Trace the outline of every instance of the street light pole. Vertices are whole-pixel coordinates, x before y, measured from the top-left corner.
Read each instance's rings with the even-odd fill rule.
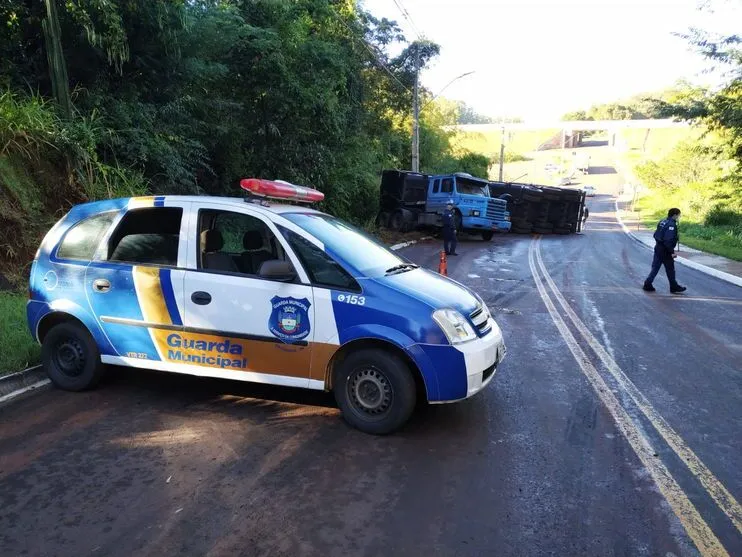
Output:
[[[417,173],[419,170],[419,49],[416,47],[415,56],[415,76],[413,98],[413,117],[412,150],[412,171]]]
[[[501,129],[501,143],[500,150],[499,173],[499,182],[503,182],[503,172],[505,144],[504,140],[505,128],[504,124]]]

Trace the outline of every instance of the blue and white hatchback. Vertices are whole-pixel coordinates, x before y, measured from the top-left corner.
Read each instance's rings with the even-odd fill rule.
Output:
[[[275,204],[253,199],[164,196],[99,201],[76,206],[50,230],[40,246],[32,266],[27,314],[30,330],[42,346],[43,365],[56,387],[76,391],[93,387],[108,364],[279,385],[332,391],[347,422],[361,430],[383,435],[404,425],[420,398],[432,403],[457,401],[472,396],[488,384],[506,352],[500,329],[479,296],[457,283],[416,266],[342,221],[304,206]]]

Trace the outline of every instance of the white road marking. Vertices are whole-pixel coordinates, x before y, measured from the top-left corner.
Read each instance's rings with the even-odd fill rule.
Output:
[[[529,264],[538,291],[553,321],[581,370],[613,418],[618,428],[629,443],[691,538],[696,546],[703,555],[724,556],[729,555],[704,519],[661,460],[655,457],[657,451],[636,425],[591,362],[562,318],[548,294],[537,269],[535,259],[537,240],[533,240],[529,249]]]
[[[595,353],[624,392],[628,394],[636,405],[704,487],[719,507],[733,522],[738,531],[742,533],[742,507],[731,494],[679,435],[654,408],[649,401],[617,364],[615,360],[604,348],[574,311],[562,295],[546,269],[540,251],[540,238],[534,240],[536,261],[549,287],[571,321],[584,339]]]

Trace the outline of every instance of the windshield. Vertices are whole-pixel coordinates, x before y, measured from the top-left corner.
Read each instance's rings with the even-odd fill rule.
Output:
[[[408,263],[380,244],[368,235],[352,226],[334,217],[328,215],[312,213],[289,213],[282,215],[288,220],[310,233],[325,245],[325,250],[332,256],[344,262],[364,276],[369,277],[383,275],[387,270]]]
[[[483,196],[487,196],[486,190],[487,186],[481,182],[458,177],[456,179],[456,186],[459,194]]]

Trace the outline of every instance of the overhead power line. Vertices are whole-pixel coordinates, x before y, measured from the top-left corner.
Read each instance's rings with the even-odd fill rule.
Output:
[[[376,63],[390,75],[403,89],[409,93],[411,92],[388,67],[379,57],[378,55],[364,39],[360,39],[360,42],[371,55]],[[336,19],[348,30],[351,38],[354,42],[358,42],[351,27],[338,15],[333,12],[331,12]]]
[[[401,0],[393,0],[395,4],[401,13],[403,17],[407,20],[411,27],[414,33],[417,35],[418,39],[422,40],[422,36],[408,11],[403,4]]]

